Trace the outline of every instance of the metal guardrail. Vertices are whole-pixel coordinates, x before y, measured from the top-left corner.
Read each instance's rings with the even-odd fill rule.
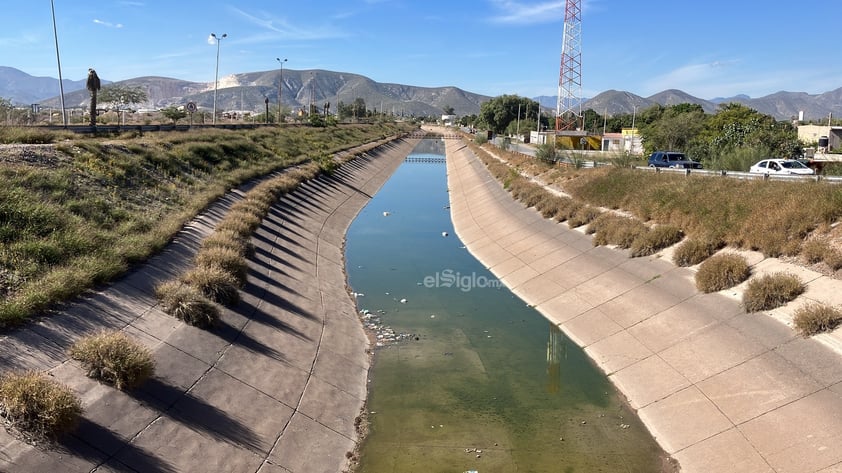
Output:
[[[752,180],[780,181],[803,182],[825,182],[835,184],[842,184],[842,176],[802,175],[787,175],[761,174],[744,172],[720,170],[691,169],[675,168],[660,168],[644,166],[635,166],[635,169],[651,172],[660,173],[667,173],[689,175],[698,175],[712,177],[726,177],[735,179]]]

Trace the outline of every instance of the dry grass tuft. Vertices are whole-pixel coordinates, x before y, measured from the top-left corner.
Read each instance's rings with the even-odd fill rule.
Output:
[[[204,296],[213,301],[226,306],[236,305],[240,300],[239,290],[242,286],[241,282],[239,281],[229,272],[216,265],[209,266],[199,265],[185,273],[182,277],[183,282],[198,289]]]
[[[630,248],[634,242],[648,231],[645,225],[635,219],[612,214],[603,214],[594,220],[588,228],[588,232],[592,232],[594,236],[593,242],[595,246],[604,245],[615,245],[620,248]]]
[[[204,251],[216,248],[225,248],[236,252],[244,256],[250,256],[254,254],[254,247],[249,238],[243,236],[232,230],[217,230],[202,241],[200,251]]]
[[[695,276],[696,285],[699,290],[706,293],[714,292],[730,288],[746,280],[750,275],[750,268],[747,261],[743,256],[731,253],[723,253],[709,258],[701,264],[698,271]]]
[[[680,267],[687,267],[701,263],[714,254],[722,245],[721,243],[700,239],[690,239],[676,247],[673,257],[673,262]]]
[[[682,231],[677,227],[670,225],[659,225],[640,235],[633,241],[630,248],[632,257],[638,257],[651,255],[680,241],[684,236]]]
[[[191,325],[203,328],[213,326],[220,319],[220,311],[218,306],[203,295],[199,289],[182,283],[178,281],[168,281],[156,287],[156,295],[161,302],[163,311]]]
[[[103,332],[80,340],[71,346],[69,354],[74,359],[81,362],[89,377],[114,385],[115,389],[124,390],[131,389],[141,385],[153,374],[155,365],[150,351],[145,347],[134,341],[122,332]]]
[[[598,208],[587,205],[582,206],[577,208],[575,212],[567,218],[567,224],[569,228],[575,228],[589,224],[601,215],[602,211]]]
[[[31,371],[20,373],[7,373],[0,377],[0,414],[8,425],[32,440],[53,439],[74,429],[82,412],[81,402],[72,390],[54,380],[45,373]]]
[[[232,275],[237,282],[237,287],[243,287],[246,282],[249,269],[248,264],[244,256],[239,252],[232,249],[220,247],[208,248],[198,253],[195,259],[196,265],[200,267],[218,267]]]
[[[765,275],[749,281],[746,291],[743,296],[743,305],[746,312],[755,312],[763,310],[770,310],[783,305],[793,300],[799,295],[803,293],[805,289],[803,284],[797,276],[786,273],[781,272],[772,274]]]
[[[797,310],[794,315],[793,322],[796,328],[802,336],[807,337],[820,333],[831,331],[842,323],[842,311],[834,307],[817,303],[810,303]]]

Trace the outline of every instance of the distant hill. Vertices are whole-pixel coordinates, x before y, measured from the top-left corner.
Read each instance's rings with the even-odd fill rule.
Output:
[[[327,102],[334,112],[340,101],[349,104],[361,97],[369,108],[411,116],[439,116],[445,107],[452,107],[457,115],[478,114],[481,102],[491,98],[454,87],[438,87],[432,88],[377,82],[357,74],[319,70],[301,70],[283,69],[283,104],[285,108],[306,109],[311,102],[320,108]],[[280,71],[273,70],[230,75],[220,78],[217,93],[217,108],[221,110],[248,110],[260,113],[265,110],[265,98],[269,99],[270,110],[277,110]],[[137,108],[160,108],[194,101],[200,108],[213,109],[214,84],[185,81],[166,77],[140,77],[114,83],[120,85],[140,87],[147,91],[149,99],[146,104],[137,104]],[[17,103],[39,103],[43,106],[60,107],[58,94],[42,93],[36,101],[37,91],[29,91],[27,97],[33,97],[23,102],[21,90],[29,81],[18,76],[15,81],[17,88],[0,86],[0,97],[12,97]],[[81,86],[65,90],[65,102],[67,107],[85,107],[90,99],[83,80]],[[0,75],[0,85],[4,81]]]
[[[335,112],[340,101],[348,104],[361,97],[369,108],[407,116],[434,116],[442,114],[444,107],[452,107],[457,115],[478,114],[482,102],[491,98],[454,87],[425,87],[377,82],[358,74],[320,70],[300,70],[284,69],[283,74],[283,103],[286,108],[305,108],[312,102],[321,108],[327,101]],[[679,90],[666,90],[646,98],[624,91],[610,90],[584,100],[583,109],[591,109],[603,115],[630,114],[656,104],[671,105],[682,103],[700,104],[707,113],[714,113],[722,103],[737,102],[782,121],[795,117],[803,110],[806,120],[824,119],[830,114],[842,116],[842,88],[820,94],[781,91],[761,98],[751,98],[745,95],[707,100],[698,98]],[[271,110],[277,110],[280,70],[271,70],[230,75],[220,78],[217,96],[217,109],[263,111],[268,97]],[[138,108],[160,108],[172,105],[182,105],[190,101],[207,110],[213,107],[213,83],[193,82],[170,78],[149,76],[120,81],[116,84],[143,87],[150,97],[147,104],[138,104]],[[39,103],[43,106],[60,107],[58,79],[46,77],[35,77],[13,68],[0,66],[0,96],[20,105]],[[82,81],[65,80],[65,102],[67,107],[86,107],[90,99]],[[548,109],[556,110],[556,96],[541,96],[533,99]]]
[[[46,98],[58,96],[61,92],[58,79],[47,77],[36,77],[11,67],[0,66],[0,97],[10,99],[15,105],[27,105],[40,102]],[[64,79],[63,84],[65,93],[85,88],[87,78],[76,81]]]

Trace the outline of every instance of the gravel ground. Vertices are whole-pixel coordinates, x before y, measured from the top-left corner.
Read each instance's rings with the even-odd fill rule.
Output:
[[[50,167],[54,167],[66,156],[58,151],[55,144],[0,144],[0,163],[26,164],[26,165]]]

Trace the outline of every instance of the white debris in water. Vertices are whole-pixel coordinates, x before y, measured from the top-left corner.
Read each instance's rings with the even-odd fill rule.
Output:
[[[396,333],[392,328],[387,326],[382,323],[381,316],[385,314],[385,311],[379,309],[375,314],[367,309],[361,309],[359,313],[364,326],[368,330],[374,333],[376,347],[384,347],[404,340],[411,339],[414,335],[407,333]]]

